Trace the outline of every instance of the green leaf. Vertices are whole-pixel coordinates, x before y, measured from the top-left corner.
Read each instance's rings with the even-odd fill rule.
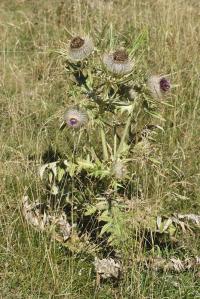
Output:
[[[61,132],[66,126],[66,122],[63,121],[60,126],[59,129]]]
[[[93,214],[97,211],[97,208],[94,206],[89,206],[85,212],[84,214],[85,216],[89,216]]]
[[[101,130],[101,139],[102,143],[103,153],[104,160],[108,160],[108,155],[107,144],[104,130],[103,129],[102,127]]]
[[[48,178],[50,185],[52,183],[53,177],[53,173],[51,172],[49,172]]]
[[[163,224],[163,227],[162,232],[166,231],[172,223],[172,219],[170,218],[166,220],[165,220]]]
[[[116,110],[120,110],[119,111],[121,114],[125,112],[126,112],[130,115],[133,111],[135,107],[135,103],[128,105],[122,105],[122,103],[120,103],[116,106]]]
[[[101,230],[100,235],[101,237],[104,233],[109,232],[110,232],[112,227],[112,224],[110,223],[108,223],[104,225]]]
[[[111,173],[107,170],[101,169],[99,169],[95,170],[89,174],[95,176],[97,179],[98,177],[102,179],[110,174]]]
[[[100,210],[104,210],[108,208],[108,205],[106,200],[103,200],[99,201],[96,205],[97,209]]]
[[[93,169],[95,165],[95,164],[87,160],[85,160],[77,159],[77,162],[81,169],[86,169],[84,170]]]
[[[112,218],[111,217],[108,213],[107,209],[106,211],[103,212],[98,218],[99,221],[112,222]]]
[[[171,224],[168,229],[169,235],[172,236],[174,235],[176,231],[176,227],[172,224]]]
[[[116,241],[115,243],[115,239],[114,235],[111,235],[108,239],[108,243],[114,245],[115,245]]]
[[[88,76],[87,81],[87,85],[90,90],[92,90],[93,80],[93,79],[90,69],[88,69]]]
[[[59,192],[59,188],[55,185],[53,185],[51,189],[51,193],[54,195],[57,195]]]
[[[148,31],[146,30],[142,32],[141,32],[134,41],[134,43],[133,43],[131,51],[129,55],[132,56],[135,51],[147,42],[148,35]]]
[[[63,176],[65,173],[66,172],[65,169],[64,169],[60,167],[58,167],[57,170],[57,178],[59,183],[62,179],[63,177]]]
[[[69,163],[68,165],[68,169],[67,169],[70,176],[73,177],[76,171],[77,167],[78,166],[74,163]]]
[[[151,112],[149,111],[145,108],[144,110],[145,112],[153,117],[162,121],[166,121],[166,119],[165,119],[159,114],[155,112]]]
[[[150,157],[149,156],[149,160],[155,164],[161,164],[161,162],[154,158]]]

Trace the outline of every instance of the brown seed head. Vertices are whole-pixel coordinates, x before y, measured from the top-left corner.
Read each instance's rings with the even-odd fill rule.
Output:
[[[84,43],[84,39],[80,38],[82,37],[76,36],[78,37],[74,37],[71,41],[70,46],[71,49],[77,49],[82,47]]]
[[[117,63],[122,63],[128,60],[128,55],[126,51],[124,50],[118,50],[114,52],[113,55],[113,60]]]

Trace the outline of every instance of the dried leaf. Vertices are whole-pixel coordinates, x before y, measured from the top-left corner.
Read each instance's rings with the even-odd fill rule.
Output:
[[[156,221],[158,229],[160,230],[162,221],[162,218],[159,216],[157,216],[157,221]]]
[[[63,238],[64,242],[70,238],[71,234],[71,228],[72,228],[68,221],[67,220],[66,214],[64,213],[62,213],[56,220],[57,223],[59,227],[60,232]]]
[[[115,262],[114,259],[110,258],[100,259],[96,257],[95,256],[95,261],[94,263],[96,272],[103,278],[111,278],[109,277],[119,278],[120,273],[121,271],[121,267],[119,263],[120,262]]]
[[[39,170],[39,174],[41,179],[43,179],[43,176],[45,171],[48,166],[48,164],[45,164],[41,166]]]
[[[169,260],[171,260],[173,264],[172,267],[173,267],[175,271],[179,272],[184,270],[184,266],[183,262],[179,259],[172,258]]]
[[[200,257],[190,258],[188,258],[184,260],[180,260],[179,258],[175,258],[173,257],[169,260],[165,259],[161,257],[156,257],[158,258],[143,258],[138,260],[138,262],[143,263],[145,263],[145,266],[156,271],[162,270],[165,271],[172,271],[179,272],[191,270],[198,269],[200,268]]]
[[[187,214],[183,215],[179,214],[176,216],[180,219],[184,219],[183,220],[185,219],[189,221],[193,222],[198,225],[200,225],[200,215],[191,214]]]
[[[22,213],[24,217],[28,223],[29,224],[42,231],[46,229],[46,228],[49,224],[50,219],[49,215],[47,215],[46,211],[41,209],[42,205],[37,201],[32,203],[29,203],[29,199],[28,196],[24,196],[22,204]]]

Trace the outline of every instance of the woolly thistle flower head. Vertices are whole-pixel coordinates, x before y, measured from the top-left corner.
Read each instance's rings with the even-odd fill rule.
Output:
[[[148,86],[153,95],[158,98],[162,98],[163,94],[164,95],[170,90],[171,86],[169,79],[165,78],[167,77],[154,75],[150,77],[148,81]]]
[[[118,160],[118,161],[113,162],[112,169],[112,173],[117,179],[121,179],[125,178],[125,177],[127,173],[127,169],[125,165],[122,161]]]
[[[105,53],[103,57],[103,62],[107,69],[113,73],[121,75],[126,74],[132,71],[133,67],[133,63],[132,62],[129,58],[128,53],[123,49],[119,49],[114,52],[110,53]]]
[[[136,90],[133,89],[135,88],[130,88],[128,92],[129,98],[132,100],[137,99],[135,98],[139,95],[138,94]]]
[[[82,109],[78,109],[75,107],[67,110],[64,115],[64,120],[67,125],[72,128],[80,128],[80,127],[85,125],[88,119],[88,117],[85,111],[81,110]]]
[[[92,52],[94,50],[94,46],[92,41],[89,37],[85,37],[83,38],[79,36],[75,36],[77,37],[72,38],[69,44],[68,49],[68,55],[69,59],[73,62],[76,62],[81,61],[88,57]]]

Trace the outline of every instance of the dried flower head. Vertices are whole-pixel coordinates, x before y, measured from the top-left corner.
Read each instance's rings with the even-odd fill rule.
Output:
[[[73,62],[81,61],[82,60],[88,57],[92,52],[94,48],[93,42],[92,41],[89,37],[85,37],[83,38],[79,36],[75,36],[70,42],[68,49],[68,53],[69,59]]]
[[[142,140],[135,145],[134,149],[134,153],[138,155],[136,156],[139,158],[148,158],[153,151],[153,145],[152,147],[150,141],[146,138],[142,138]]]
[[[138,97],[138,93],[134,88],[130,88],[128,92],[129,98],[132,100],[136,99],[137,95]]]
[[[103,62],[109,71],[110,71],[116,74],[122,74],[120,75],[126,74],[132,71],[133,65],[132,61],[130,60],[127,52],[123,49],[119,49],[119,50],[114,51],[116,52],[108,53],[104,54],[103,58]]]
[[[127,169],[125,165],[122,161],[118,160],[119,161],[115,161],[112,166],[112,172],[114,176],[118,179],[122,179],[126,176],[127,172]]]
[[[69,127],[74,128],[79,128],[85,124],[87,122],[88,118],[86,112],[82,110],[75,108],[71,108],[66,111],[64,116],[64,120]]]
[[[148,81],[148,86],[153,95],[158,98],[162,98],[163,94],[164,95],[170,90],[171,86],[169,79],[165,78],[167,77],[154,75],[150,77]]]

